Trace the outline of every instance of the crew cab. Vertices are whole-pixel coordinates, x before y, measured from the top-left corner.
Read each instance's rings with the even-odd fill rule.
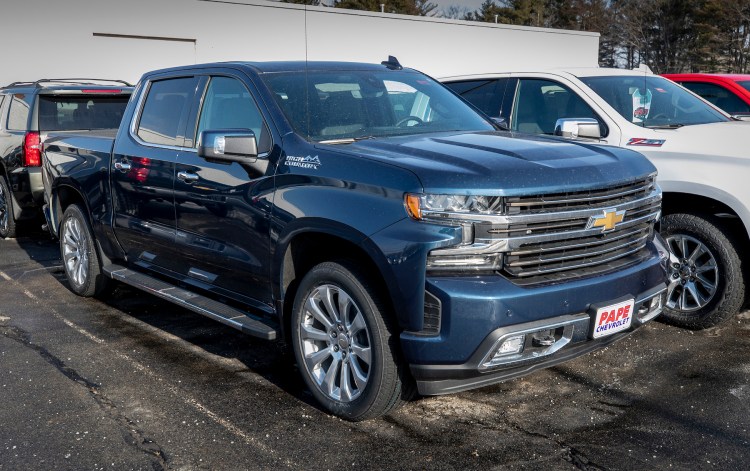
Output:
[[[487,385],[547,367],[614,343],[660,314],[666,289],[666,250],[653,230],[660,213],[661,194],[653,165],[634,151],[497,132],[492,122],[430,77],[403,67],[393,57],[381,65],[317,62],[223,63],[180,67],[147,73],[141,78],[116,135],[88,134],[52,136],[45,142],[44,167],[49,227],[58,237],[70,289],[83,297],[104,293],[110,280],[127,283],[257,337],[290,342],[303,379],[323,408],[346,419],[360,420],[386,413],[414,394],[443,394]]]
[[[0,88],[0,238],[13,238],[16,234],[18,221],[39,221],[41,226],[44,190],[41,174],[41,143],[48,132],[113,128],[118,127],[133,87],[126,82],[94,79],[44,79],[33,82],[17,82]]]
[[[604,144],[637,150],[651,160],[659,171],[659,184],[664,192],[663,213],[660,229],[670,248],[670,278],[668,298],[662,319],[683,327],[697,329],[712,327],[732,318],[744,304],[747,276],[741,255],[747,246],[750,223],[750,187],[747,182],[750,171],[747,149],[750,128],[717,108],[672,82],[649,71],[599,68],[503,73],[447,77],[441,81],[493,118],[502,120],[510,130],[539,135],[556,135],[573,140]]]
[[[750,118],[750,74],[717,74],[687,73],[685,74],[661,74],[665,77],[681,85],[732,116],[744,119]]]

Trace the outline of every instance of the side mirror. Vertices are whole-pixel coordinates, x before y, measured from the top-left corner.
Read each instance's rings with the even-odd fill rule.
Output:
[[[226,129],[222,130],[209,130],[200,132],[197,151],[199,156],[204,158],[237,162],[247,162],[251,163],[257,161],[258,154],[256,137],[253,131],[248,129]]]
[[[490,119],[494,125],[498,127],[498,129],[505,131],[511,130],[505,118],[501,117],[491,117]]]
[[[600,139],[601,137],[600,125],[598,121],[592,118],[561,118],[556,121],[554,135],[566,138],[576,139],[580,138],[589,139]]]

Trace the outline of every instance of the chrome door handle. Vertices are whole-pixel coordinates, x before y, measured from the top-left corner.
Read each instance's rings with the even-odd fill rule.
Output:
[[[131,165],[129,162],[125,161],[115,161],[114,164],[114,168],[117,170],[124,172],[131,170]]]
[[[178,172],[177,177],[182,181],[189,184],[192,183],[196,182],[199,178],[200,177],[196,174],[191,173],[183,171],[179,171],[181,172]]]

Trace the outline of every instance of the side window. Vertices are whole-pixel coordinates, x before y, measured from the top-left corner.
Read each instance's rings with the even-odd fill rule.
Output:
[[[3,109],[3,105],[5,101],[5,95],[0,95],[0,113],[1,113]],[[1,125],[4,123],[0,122],[0,129],[3,128],[5,127]]]
[[[30,107],[30,98],[23,94],[14,94],[11,99],[7,127],[10,130],[25,131],[27,130]]]
[[[210,81],[204,100],[198,124],[197,137],[204,130],[239,129],[251,129],[255,135],[258,145],[258,151],[261,153],[270,151],[271,145],[270,133],[264,123],[261,113],[247,88],[238,79],[226,77],[213,77]]]
[[[585,101],[565,86],[553,81],[541,79],[521,79],[516,91],[514,111],[510,128],[517,131],[535,134],[553,134],[557,119],[564,118],[592,118],[597,120],[602,128],[601,135],[606,137],[607,133],[602,121]]]
[[[699,82],[683,82],[682,85],[689,90],[703,98],[724,111],[731,114],[750,113],[750,106],[728,90],[720,86],[714,84]]]
[[[182,146],[184,139],[183,134],[186,116],[185,110],[189,105],[194,94],[198,79],[193,77],[155,81],[151,83],[143,108],[138,125],[137,134],[142,140],[149,143],[176,146]]]
[[[453,90],[486,114],[491,117],[499,117],[503,115],[502,110],[502,106],[503,96],[509,80],[507,77],[500,79],[466,81],[447,84]]]

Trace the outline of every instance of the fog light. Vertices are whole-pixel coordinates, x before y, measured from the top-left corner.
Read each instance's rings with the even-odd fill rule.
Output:
[[[525,335],[520,335],[509,337],[500,345],[495,354],[495,358],[500,355],[514,354],[522,352],[524,347],[525,341]]]
[[[651,301],[650,306],[650,310],[652,311],[661,307],[662,296],[655,296]]]

